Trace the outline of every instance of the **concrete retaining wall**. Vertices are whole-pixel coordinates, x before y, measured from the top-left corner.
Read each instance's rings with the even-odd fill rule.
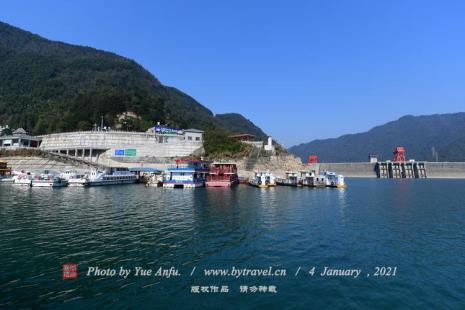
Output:
[[[54,151],[58,150],[76,152],[83,149],[90,150],[100,150],[104,151],[107,157],[115,156],[115,150],[123,149],[136,149],[136,158],[151,157],[177,157],[188,156],[194,153],[201,153],[203,150],[203,141],[188,140],[182,135],[165,135],[137,132],[99,131],[86,131],[84,132],[75,132],[51,134],[42,136],[42,142],[40,148],[49,151]]]
[[[88,171],[89,167],[86,165],[78,165],[74,163],[63,162],[55,160],[39,157],[18,157],[2,157],[1,160],[7,161],[8,165],[12,170],[17,171],[23,170],[33,172],[41,172],[44,170],[51,170],[58,171],[62,172],[68,170],[73,170]]]

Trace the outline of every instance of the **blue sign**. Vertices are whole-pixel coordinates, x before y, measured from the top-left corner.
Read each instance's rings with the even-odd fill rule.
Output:
[[[171,128],[164,127],[159,125],[158,125],[154,127],[154,131],[157,133],[166,134],[181,134],[183,133],[182,130]]]
[[[116,149],[118,150],[115,150],[115,156],[123,156],[125,155],[125,151],[120,149]]]

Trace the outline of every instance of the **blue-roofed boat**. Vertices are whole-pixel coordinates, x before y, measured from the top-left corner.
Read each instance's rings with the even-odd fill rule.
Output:
[[[189,160],[177,160],[176,165],[172,167],[167,169],[167,175],[163,183],[163,188],[193,188],[206,186],[205,185],[206,178],[209,172],[208,163],[203,161]]]

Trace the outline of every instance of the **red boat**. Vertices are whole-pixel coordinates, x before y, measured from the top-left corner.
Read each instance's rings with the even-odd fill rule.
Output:
[[[225,163],[215,163],[211,165],[209,174],[205,183],[207,187],[230,187],[235,185],[239,183],[239,179],[237,173],[237,168],[235,164]]]

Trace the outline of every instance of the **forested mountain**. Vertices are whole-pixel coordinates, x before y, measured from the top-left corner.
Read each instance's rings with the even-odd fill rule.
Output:
[[[428,116],[405,116],[395,121],[374,128],[363,133],[344,135],[338,138],[331,139],[317,140],[291,147],[289,151],[306,160],[309,154],[317,154],[321,162],[355,162],[368,161],[368,154],[376,154],[384,160],[393,158],[392,152],[396,146],[402,146],[406,148],[408,158],[419,160],[424,160],[455,161],[465,161],[465,113],[461,113],[432,115]]]
[[[132,112],[140,117],[129,120],[129,128],[135,130],[146,130],[157,121],[176,127],[192,127],[203,129],[212,125],[237,133],[251,133],[265,138],[264,132],[239,114],[235,114],[233,123],[227,115],[216,117],[211,111],[186,94],[172,87],[165,87],[149,72],[132,60],[114,54],[89,47],[77,46],[48,40],[39,36],[4,23],[0,22],[0,124],[8,124],[12,127],[22,127],[35,134],[40,134],[65,131],[90,129],[94,123],[99,124],[102,115],[107,126],[115,126],[118,122],[117,115],[126,112]]]

